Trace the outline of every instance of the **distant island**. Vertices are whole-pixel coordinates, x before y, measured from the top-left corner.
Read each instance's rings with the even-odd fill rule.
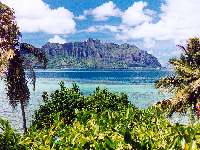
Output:
[[[140,49],[134,45],[126,44],[121,44],[121,45],[113,43],[104,43],[101,41],[90,38],[86,41],[80,42],[72,42],[63,44],[55,43],[48,43],[43,46],[42,45],[42,49],[46,54],[49,61],[47,67],[50,69],[76,68],[101,69],[130,69],[138,67],[139,68],[160,68],[162,67],[157,58],[143,50]],[[35,68],[39,68],[39,64],[35,63]]]

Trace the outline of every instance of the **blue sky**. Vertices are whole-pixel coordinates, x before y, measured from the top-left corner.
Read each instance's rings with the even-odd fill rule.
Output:
[[[110,1],[108,0],[75,0],[71,1],[67,0],[45,0],[43,1],[51,7],[49,8],[55,9],[60,7],[64,7],[72,12],[75,16],[79,16],[83,14],[84,11],[90,9],[95,8],[102,5],[102,4],[107,3]],[[112,33],[98,32],[94,33],[90,33],[88,34],[86,33],[82,33],[70,34],[68,38],[65,40],[70,41],[80,41],[88,39],[89,37],[96,38],[103,40],[106,40],[119,42],[121,41],[116,41],[113,37]],[[92,26],[97,25],[102,25],[106,24],[113,25],[119,25],[121,20],[118,18],[112,17],[105,21],[97,21],[99,22],[93,21],[93,17],[89,17],[85,20],[79,21],[79,19],[76,23],[76,27],[77,31],[83,30]],[[42,45],[52,37],[52,35],[46,34],[43,32],[35,33],[23,33],[23,40],[26,42],[33,43],[36,45]],[[125,11],[129,7],[133,4],[139,1],[123,0],[114,0],[113,3],[117,5],[120,9]],[[164,0],[149,0],[151,1],[146,0],[147,3],[148,1],[148,5],[147,8],[151,9],[158,12],[160,11],[161,2]]]
[[[125,43],[134,44],[139,47],[158,57],[162,64],[166,65],[168,58],[179,55],[180,51],[176,48],[175,44],[185,43],[186,40],[191,37],[199,37],[200,31],[200,10],[199,12],[200,5],[199,0],[27,0],[2,0],[2,2],[15,9],[17,22],[23,35],[22,41],[25,42],[31,43],[39,47],[48,42],[52,42],[63,43],[73,41],[83,41],[88,39],[89,37],[102,40],[106,42]]]

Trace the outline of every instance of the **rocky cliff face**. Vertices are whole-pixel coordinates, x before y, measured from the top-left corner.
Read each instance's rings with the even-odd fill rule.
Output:
[[[103,43],[99,40],[95,40],[90,38],[86,41],[82,42],[74,42],[62,44],[52,43],[48,43],[42,47],[49,59],[49,68],[65,68],[63,67],[72,68],[123,68],[144,67],[152,67],[154,68],[161,67],[161,65],[158,61],[157,58],[140,49],[134,45],[124,44],[121,45],[112,43]]]

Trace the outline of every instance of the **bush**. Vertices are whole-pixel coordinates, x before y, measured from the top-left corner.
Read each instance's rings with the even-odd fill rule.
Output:
[[[50,98],[46,95],[43,96],[44,104],[36,113],[41,113],[37,116],[47,120],[35,120],[35,125],[28,129],[27,133],[21,137],[13,131],[8,122],[0,120],[0,122],[2,129],[2,133],[0,137],[1,143],[0,148],[5,149],[36,149],[40,150],[47,149],[109,149],[113,150],[116,149],[132,149],[139,150],[146,149],[144,150],[159,149],[163,150],[168,149],[184,149],[188,150],[193,149],[200,149],[200,123],[196,123],[192,125],[171,124],[169,120],[165,116],[163,110],[158,107],[153,106],[147,109],[141,110],[128,103],[126,94],[117,94],[111,93],[104,89],[102,90],[97,88],[92,95],[86,96],[82,95],[78,87],[74,84],[72,88],[65,88],[62,82],[61,84],[61,89],[51,94]],[[51,115],[49,117],[46,112],[47,112]],[[38,125],[41,127],[38,130]],[[41,110],[48,110],[44,112]],[[70,114],[74,116],[67,116]]]
[[[22,138],[21,143],[27,149],[112,149],[134,149],[138,150],[147,149],[188,149],[200,149],[200,124],[189,125],[171,124],[169,120],[164,116],[165,112],[157,106],[142,110],[135,107],[129,103],[126,94],[121,94],[111,93],[105,89],[101,89],[97,88],[90,96],[83,96],[75,83],[72,88],[66,88],[62,82],[61,84],[61,88],[53,93],[49,97],[47,93],[43,95],[44,103],[35,114],[35,120],[33,121],[33,125],[29,130],[27,134]]]
[[[15,133],[8,121],[1,118],[0,119],[0,130],[1,128],[0,135],[0,150],[20,150],[18,149],[22,150],[25,148],[19,144],[20,138],[20,134]]]
[[[24,137],[23,136],[22,142],[27,149],[112,149],[134,149],[138,150],[147,149],[151,150],[152,149],[200,149],[200,124],[196,124],[193,126],[186,126],[177,124],[171,125],[169,121],[161,114],[163,114],[158,108],[154,107],[144,110],[140,110],[130,106],[127,108],[121,108],[120,110],[114,111],[109,110],[102,112],[100,116],[94,111],[83,110],[81,111],[76,110],[75,112],[77,116],[71,125],[65,124],[63,120],[58,115],[54,115],[54,123],[50,127],[46,127],[40,130],[33,127],[30,129],[28,134]],[[88,118],[88,114],[90,114],[91,118]]]
[[[123,107],[127,107],[129,104],[127,95],[123,94],[120,94],[112,93],[105,89],[101,89],[97,88],[94,92],[94,93],[88,96],[84,96],[80,91],[79,87],[75,84],[74,83],[72,88],[67,88],[65,87],[63,82],[61,82],[60,85],[60,90],[57,90],[50,95],[50,98],[47,93],[44,93],[43,96],[44,105],[40,106],[40,107],[35,113],[34,119],[32,123],[32,124],[37,126],[37,128],[43,128],[44,126],[48,126],[52,125],[54,121],[54,117],[55,113],[59,113],[61,118],[65,120],[63,121],[68,124],[71,124],[76,117],[75,110],[79,110],[80,111],[84,109],[91,111],[95,111],[96,113],[100,113],[106,110],[113,110],[111,111],[119,110]]]

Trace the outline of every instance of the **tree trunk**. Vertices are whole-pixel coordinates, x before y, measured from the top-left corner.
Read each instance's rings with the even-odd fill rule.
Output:
[[[24,105],[22,101],[20,101],[22,114],[23,120],[23,125],[24,133],[28,132],[27,131],[26,120],[25,109]]]

